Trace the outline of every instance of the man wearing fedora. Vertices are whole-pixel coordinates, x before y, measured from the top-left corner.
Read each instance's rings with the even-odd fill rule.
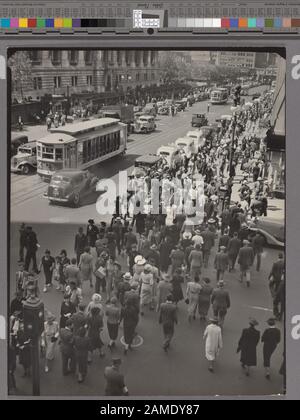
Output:
[[[120,371],[120,366],[122,362],[120,357],[116,356],[112,358],[112,365],[105,368],[104,372],[104,376],[106,380],[105,396],[129,396],[128,390],[125,383],[124,375]]]
[[[95,245],[99,231],[93,219],[89,219],[88,222],[87,230],[86,235],[88,243],[89,246],[94,248],[95,246]]]
[[[261,340],[263,344],[263,355],[264,361],[265,375],[266,379],[270,380],[270,372],[271,358],[281,340],[281,334],[280,330],[276,326],[276,318],[271,318],[267,320],[268,328],[264,332]]]
[[[215,318],[218,319],[220,328],[221,327],[223,327],[224,322],[227,312],[231,305],[230,296],[228,291],[224,289],[224,282],[225,281],[221,280],[218,283],[217,288],[214,289],[212,294],[211,301]]]
[[[203,253],[204,267],[206,268],[208,267],[209,259],[211,251],[215,244],[215,234],[214,229],[211,224],[210,226],[201,233],[201,235],[203,239],[203,244],[202,249]]]
[[[251,280],[251,276],[250,269],[253,264],[254,260],[254,252],[248,240],[244,240],[243,243],[243,247],[240,249],[238,257],[238,263],[240,264],[240,268],[241,274],[240,281],[242,284],[244,277],[246,277],[247,288],[248,287],[250,287]]]
[[[246,376],[250,376],[250,367],[254,367],[257,366],[257,346],[259,342],[260,338],[260,333],[255,327],[259,324],[254,318],[250,318],[249,323],[250,326],[242,331],[242,334],[240,339],[238,345],[237,353],[241,353],[241,359],[240,359],[242,367],[245,371]]]
[[[163,348],[166,353],[170,346],[171,341],[174,335],[174,326],[178,323],[177,314],[177,310],[176,306],[173,301],[173,297],[170,293],[166,298],[166,302],[161,304],[160,307],[159,322],[163,328],[164,339]]]
[[[217,282],[220,280],[224,280],[224,276],[226,271],[228,270],[229,264],[229,260],[228,255],[226,251],[226,247],[221,245],[220,250],[217,254],[216,253],[214,265],[217,272]]]
[[[161,304],[166,302],[168,297],[172,294],[172,290],[173,290],[170,276],[167,274],[162,274],[161,279],[158,284],[157,289],[157,312],[159,312]]]

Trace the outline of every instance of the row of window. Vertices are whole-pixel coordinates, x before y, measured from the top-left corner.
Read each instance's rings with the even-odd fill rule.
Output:
[[[118,150],[120,147],[121,142],[120,141],[120,131],[112,133],[106,135],[97,137],[86,141],[82,143],[82,163],[84,164],[111,153]]]
[[[38,144],[37,149],[37,157],[42,159],[46,159],[62,161],[63,159],[63,148],[55,148],[52,146],[39,146]]]
[[[43,84],[42,77],[34,77],[33,80],[33,89],[35,90],[39,90],[43,88]],[[62,86],[62,77],[60,76],[55,76],[53,79],[53,84],[54,88],[61,88]],[[73,87],[77,87],[78,85],[78,77],[76,74],[75,76],[71,76],[70,81],[71,86]],[[91,75],[87,75],[86,78],[86,83],[89,87],[93,85],[93,76]]]

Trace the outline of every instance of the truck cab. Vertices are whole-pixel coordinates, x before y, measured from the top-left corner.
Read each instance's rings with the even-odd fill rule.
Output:
[[[35,171],[37,167],[37,145],[35,141],[24,144],[18,147],[17,152],[18,153],[11,158],[11,172],[15,172],[20,173],[27,175],[31,172]]]

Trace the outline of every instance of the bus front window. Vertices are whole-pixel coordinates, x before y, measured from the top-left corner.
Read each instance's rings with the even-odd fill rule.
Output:
[[[63,159],[63,149],[61,148],[56,148],[55,151],[55,160],[58,161],[62,161]]]

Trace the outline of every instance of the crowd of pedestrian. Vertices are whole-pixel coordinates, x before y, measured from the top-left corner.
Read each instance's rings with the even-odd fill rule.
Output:
[[[179,213],[174,200],[170,203],[173,210],[171,221],[167,214],[152,215],[141,212],[122,214],[118,199],[115,213],[110,224],[89,220],[85,229],[80,227],[74,238],[74,253],[69,257],[65,248],[54,257],[47,248],[38,267],[36,256],[39,246],[36,234],[30,226],[22,225],[20,229],[20,258],[17,276],[17,295],[11,304],[11,327],[12,347],[24,368],[24,375],[30,374],[30,354],[22,320],[22,300],[26,299],[28,286],[35,286],[37,295],[41,293],[38,286],[40,274],[45,278],[43,292],[48,293],[56,281],[56,290],[62,294],[61,311],[55,315],[47,313],[44,331],[41,338],[41,346],[45,356],[45,373],[51,371],[56,347],[60,346],[63,375],[77,373],[78,382],[84,381],[95,350],[103,358],[105,345],[104,336],[109,336],[107,346],[112,355],[113,365],[105,369],[107,395],[128,395],[123,376],[119,371],[118,341],[121,325],[124,356],[133,349],[139,333],[143,328],[142,318],[155,311],[163,333],[162,349],[168,354],[179,320],[179,305],[186,307],[187,327],[198,318],[204,327],[205,353],[210,372],[214,372],[216,360],[223,346],[223,336],[226,332],[225,319],[233,301],[226,286],[239,264],[240,279],[248,288],[253,287],[252,277],[253,269],[260,273],[265,244],[261,236],[252,228],[259,217],[266,217],[270,192],[269,183],[266,179],[266,148],[263,137],[257,134],[260,120],[270,113],[272,104],[270,96],[266,95],[250,106],[236,109],[232,118],[222,122],[197,153],[189,157],[183,156],[183,164],[177,167],[149,170],[143,180],[151,188],[151,179],[169,180],[172,196],[176,196],[176,180],[183,185],[184,178],[203,179],[204,207],[202,216],[197,223],[198,214]],[[250,367],[257,366],[257,345],[262,340],[265,375],[268,380],[271,376],[271,357],[281,340],[280,331],[275,324],[284,318],[284,256],[281,252],[272,268],[269,278],[269,285],[274,305],[274,317],[267,320],[268,327],[262,335],[256,328],[259,323],[251,317],[249,327],[242,332],[237,351],[241,353],[241,363],[246,375],[250,376]],[[239,199],[233,199],[233,188],[238,170],[245,174],[239,190]],[[85,303],[84,284],[88,284],[93,294],[89,304]],[[198,198],[197,183],[193,183],[190,198],[192,205]],[[207,268],[215,268],[215,279],[204,274]],[[128,198],[139,193],[130,191]]]

